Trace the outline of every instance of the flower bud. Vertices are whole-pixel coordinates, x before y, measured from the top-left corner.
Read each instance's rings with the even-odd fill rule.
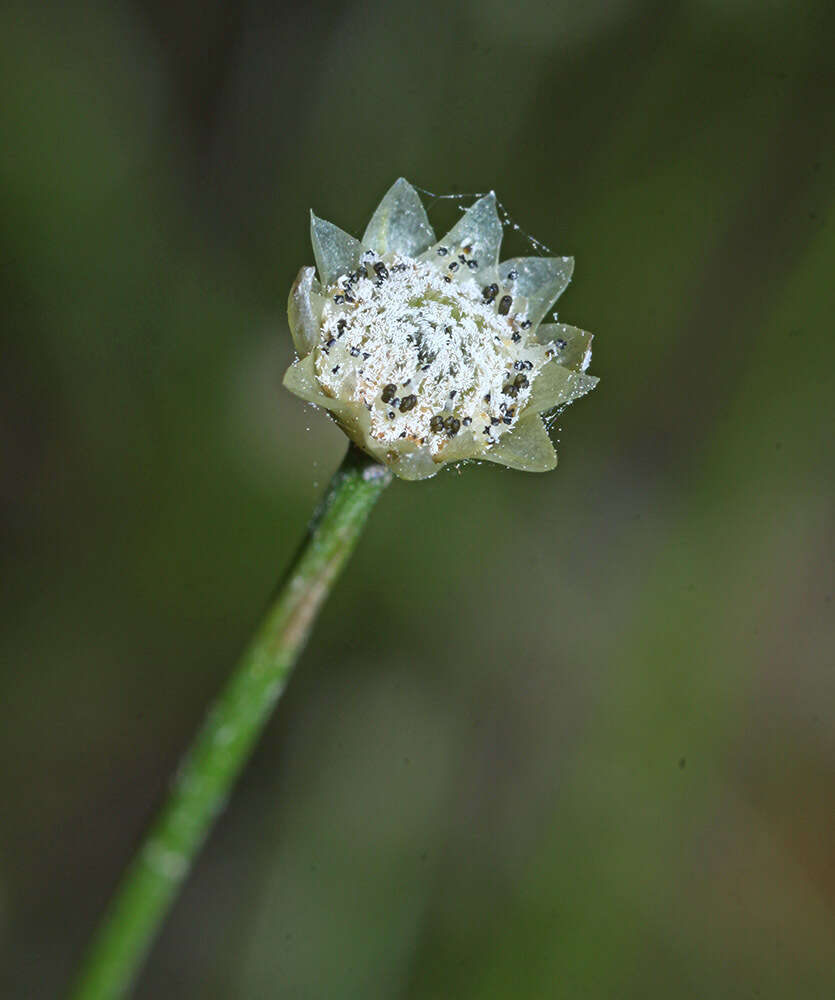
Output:
[[[476,201],[443,239],[437,242],[416,190],[401,177],[384,196],[360,241],[312,214],[311,235],[318,280],[313,267],[302,268],[290,293],[288,320],[299,358],[286,372],[283,384],[298,396],[327,410],[356,444],[403,479],[431,477],[445,464],[478,458],[526,471],[545,471],[556,466],[556,454],[540,414],[565,406],[594,387],[598,379],[584,374],[590,360],[591,335],[563,324],[542,324],[543,318],[571,279],[572,258],[523,257],[498,263],[502,229],[492,192]]]

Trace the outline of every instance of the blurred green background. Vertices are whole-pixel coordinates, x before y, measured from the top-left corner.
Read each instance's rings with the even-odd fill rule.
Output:
[[[123,0],[117,3],[5,4],[0,15],[0,237],[3,328],[0,403],[3,607],[0,652],[0,996],[58,997],[184,746],[260,614],[345,446],[339,430],[279,387],[292,350],[283,310],[294,272],[309,261],[308,208],[356,233],[397,175],[436,192],[495,190],[521,226],[578,264],[559,317],[594,331],[598,389],[560,419],[560,469],[540,477],[484,465],[387,491],[268,731],[155,948],[136,995],[143,998],[808,998],[835,996],[835,722],[832,463],[835,71],[833,3],[445,0],[355,4]],[[456,209],[441,201],[429,213],[440,231]]]

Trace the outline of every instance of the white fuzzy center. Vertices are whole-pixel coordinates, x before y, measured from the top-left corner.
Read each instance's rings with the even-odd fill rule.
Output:
[[[385,258],[367,251],[357,272],[342,276],[328,291],[322,318],[322,339],[315,357],[316,375],[324,390],[335,398],[360,402],[369,410],[373,437],[385,444],[406,438],[428,446],[433,455],[440,454],[459,433],[468,429],[487,448],[513,427],[530,394],[534,380],[553,352],[534,341],[524,315],[510,297],[481,287],[469,274],[462,254],[461,273],[452,280],[436,264],[388,254]]]

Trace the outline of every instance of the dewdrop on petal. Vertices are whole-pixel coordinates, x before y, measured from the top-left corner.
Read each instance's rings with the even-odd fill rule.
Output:
[[[311,236],[316,267],[302,267],[290,293],[287,316],[299,359],[285,372],[284,385],[298,396],[327,410],[355,444],[405,480],[432,477],[443,465],[473,459],[490,461],[525,471],[548,471],[556,466],[556,454],[541,416],[586,394],[599,380],[585,373],[591,357],[591,335],[566,324],[543,324],[542,319],[568,284],[573,268],[572,258],[525,257],[498,262],[502,231],[493,192],[477,200],[443,239],[437,241],[416,190],[401,177],[384,196],[360,241],[311,213]]]

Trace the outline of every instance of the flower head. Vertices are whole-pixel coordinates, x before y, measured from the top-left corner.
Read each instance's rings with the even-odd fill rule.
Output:
[[[401,177],[384,196],[360,241],[311,213],[311,235],[316,267],[302,267],[291,291],[287,312],[299,359],[285,372],[284,385],[298,396],[327,410],[355,443],[403,479],[432,477],[444,464],[478,458],[526,471],[545,471],[556,467],[556,454],[541,415],[565,406],[594,387],[598,379],[585,374],[591,355],[592,335],[569,325],[541,321],[571,279],[572,258],[524,257],[498,263],[502,231],[493,192],[475,201],[447,235],[437,242],[416,190]]]

